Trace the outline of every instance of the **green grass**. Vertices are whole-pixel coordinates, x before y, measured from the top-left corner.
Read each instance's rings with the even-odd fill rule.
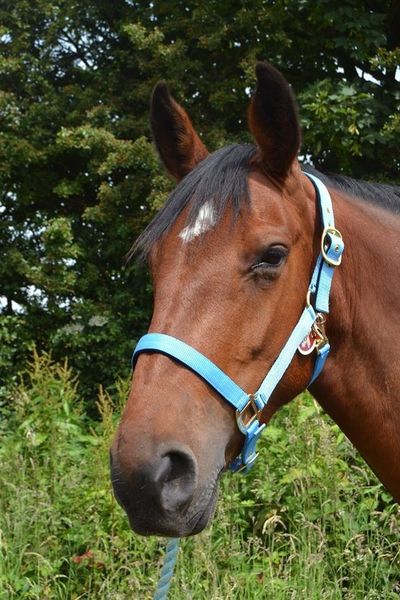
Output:
[[[309,396],[305,395],[293,402],[276,416],[265,434],[257,466],[246,476],[226,476],[222,484],[218,510],[211,528],[201,535],[183,541],[170,594],[171,599],[243,600],[400,599],[400,511],[336,426],[331,423]],[[126,400],[126,385],[120,384],[113,399],[103,394],[98,398],[102,422],[90,421],[81,406],[73,377],[66,366],[52,364],[48,357],[35,358],[27,383],[7,392],[2,390],[0,410],[0,599],[97,599],[112,600],[151,599],[162,560],[164,541],[155,538],[145,539],[132,534],[123,513],[112,498],[108,470],[108,447],[121,404]]]

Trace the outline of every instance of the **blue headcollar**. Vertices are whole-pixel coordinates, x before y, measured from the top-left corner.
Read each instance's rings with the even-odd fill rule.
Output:
[[[248,472],[257,457],[256,444],[265,426],[260,423],[261,414],[272,393],[282,378],[297,350],[306,355],[316,349],[316,358],[313,372],[309,385],[314,382],[322,370],[329,354],[330,346],[324,330],[325,315],[329,312],[329,295],[335,267],[340,265],[344,246],[340,232],[335,228],[333,210],[330,195],[325,185],[313,175],[306,173],[315,187],[323,229],[321,240],[321,251],[317,260],[307,294],[306,306],[290,336],[259,388],[254,394],[248,394],[210,360],[192,347],[175,337],[161,333],[150,333],[143,336],[139,341],[134,351],[132,359],[134,365],[139,354],[145,352],[158,352],[166,355],[185,365],[202,378],[236,409],[236,419],[238,427],[245,437],[242,451],[229,467],[234,471],[243,470]]]

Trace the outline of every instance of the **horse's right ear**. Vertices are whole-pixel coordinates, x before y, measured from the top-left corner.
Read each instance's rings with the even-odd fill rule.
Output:
[[[287,82],[281,73],[271,65],[267,63],[260,62],[256,64],[257,87],[249,108],[249,123],[250,129],[259,147],[261,161],[264,171],[281,180],[285,179],[298,153],[301,139],[296,100]]]
[[[170,95],[166,84],[160,81],[154,89],[151,102],[151,124],[154,141],[160,156],[167,170],[175,179],[180,180],[208,155],[208,151],[195,131],[190,119],[184,110]]]

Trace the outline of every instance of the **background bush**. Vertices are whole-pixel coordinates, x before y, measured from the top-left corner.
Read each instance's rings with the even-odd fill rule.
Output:
[[[319,168],[374,179],[399,182],[400,95],[398,90],[400,54],[400,4],[389,0],[346,0],[337,5],[328,0],[285,0],[154,2],[119,0],[41,0],[37,2],[2,0],[0,11],[0,315],[0,332],[7,330],[8,343],[0,348],[0,381],[7,382],[25,365],[32,344],[61,360],[66,356],[78,374],[81,392],[93,412],[98,384],[110,389],[118,376],[128,375],[130,350],[146,328],[152,305],[147,274],[133,262],[125,266],[123,258],[136,237],[166,197],[172,183],[164,176],[150,141],[148,103],[155,82],[165,78],[177,99],[185,104],[205,142],[213,150],[231,141],[250,141],[245,118],[257,59],[269,60],[284,72],[299,98],[304,139],[302,153]]]

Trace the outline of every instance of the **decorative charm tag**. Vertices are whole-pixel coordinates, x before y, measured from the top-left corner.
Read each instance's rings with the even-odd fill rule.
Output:
[[[313,331],[311,330],[305,337],[300,344],[298,348],[299,353],[303,355],[308,355],[313,352],[316,346],[316,339]]]

